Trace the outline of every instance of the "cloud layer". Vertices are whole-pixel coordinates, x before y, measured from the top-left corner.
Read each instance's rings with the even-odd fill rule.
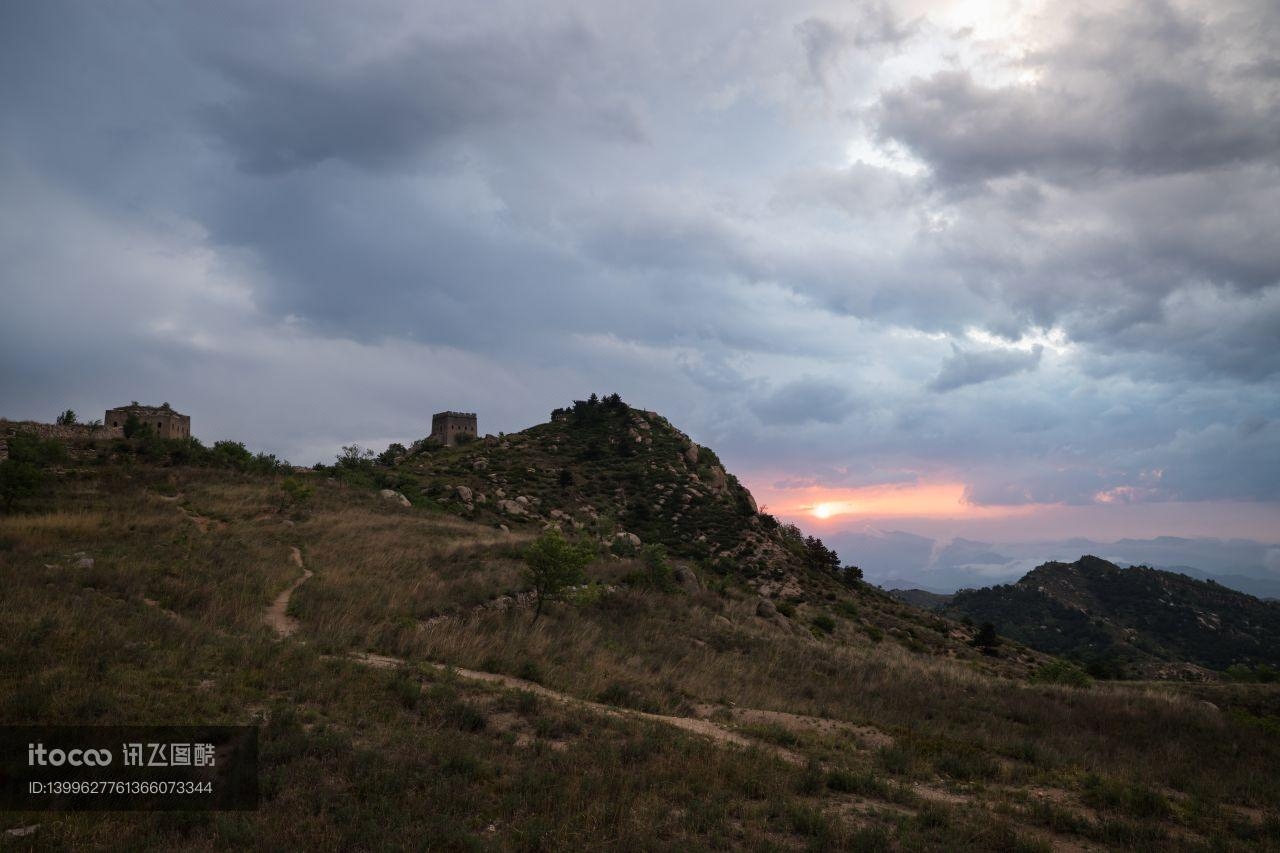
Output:
[[[973,505],[1280,501],[1280,63],[1280,11],[1264,1],[1025,4],[1010,12],[950,2],[751,2],[729,16],[718,3],[486,5],[484,9],[383,0],[364,5],[248,1],[203,5],[11,3],[0,12],[0,231],[0,415],[47,418],[65,406],[92,412],[128,399],[168,399],[192,413],[203,438],[234,436],[308,463],[347,443],[414,439],[437,408],[477,409],[487,430],[523,428],[573,397],[606,390],[670,415],[748,479],[848,487],[909,480],[963,482]]]

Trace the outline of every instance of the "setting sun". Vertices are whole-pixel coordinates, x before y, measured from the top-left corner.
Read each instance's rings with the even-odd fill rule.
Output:
[[[815,517],[821,519],[827,519],[833,514],[834,510],[830,504],[825,503],[821,503],[814,506],[812,512]]]

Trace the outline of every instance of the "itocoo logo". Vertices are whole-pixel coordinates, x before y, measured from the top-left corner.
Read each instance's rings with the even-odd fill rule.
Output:
[[[112,753],[105,749],[73,749],[65,751],[61,749],[46,749],[43,743],[28,743],[28,766],[106,766],[112,763]]]

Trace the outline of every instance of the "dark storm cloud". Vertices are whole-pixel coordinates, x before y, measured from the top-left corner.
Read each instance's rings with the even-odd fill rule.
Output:
[[[411,166],[419,156],[444,140],[458,140],[471,129],[532,117],[554,97],[563,72],[588,46],[585,33],[576,27],[524,33],[519,39],[504,33],[467,34],[451,39],[435,36],[416,39],[386,55],[363,60],[349,57],[234,54],[217,56],[215,65],[235,87],[235,95],[205,109],[208,125],[234,152],[243,169],[267,173],[303,168],[331,159],[377,169]]]
[[[990,381],[1035,369],[1039,364],[1044,348],[1038,345],[1027,351],[999,349],[977,350],[967,350],[956,347],[951,355],[943,363],[939,372],[929,385],[932,390],[942,392]]]

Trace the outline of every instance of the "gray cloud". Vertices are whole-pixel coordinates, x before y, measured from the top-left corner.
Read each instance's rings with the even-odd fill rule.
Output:
[[[938,374],[929,384],[930,389],[940,392],[951,391],[965,386],[978,384],[1033,370],[1039,365],[1044,350],[1040,344],[1028,351],[1001,349],[971,350],[955,347],[952,354],[944,361]]]
[[[353,16],[341,2],[230,2],[198,6],[126,1],[106,8],[51,0],[0,11],[0,271],[0,415],[47,417],[66,405],[89,411],[148,395],[191,409],[204,438],[234,437],[309,462],[344,443],[412,439],[431,408],[478,408],[492,429],[518,429],[594,389],[663,411],[751,481],[844,488],[883,483],[964,482],[974,503],[1122,504],[1280,500],[1280,347],[1280,220],[1280,76],[1271,57],[1280,29],[1274,3],[1138,3],[1087,13],[1059,4],[1034,20],[1036,44],[1002,44],[902,4],[751,1],[733,17],[715,3],[455,6],[375,0]],[[992,341],[1056,341],[1053,352],[995,347]]]
[[[204,109],[210,128],[233,150],[241,167],[253,172],[271,173],[307,167],[332,159],[374,169],[406,166],[443,140],[457,140],[474,128],[529,119],[557,97],[558,84],[574,61],[590,48],[587,35],[573,26],[513,34],[498,32],[422,36],[386,54],[363,59],[326,55],[281,56],[273,52],[229,52],[216,56],[215,66],[233,86],[236,94]]]
[[[856,405],[848,391],[839,385],[820,379],[805,378],[790,382],[757,399],[752,404],[752,409],[763,422],[770,425],[797,425],[811,422],[837,424],[844,420]]]
[[[1039,174],[1055,181],[1109,179],[1114,172],[1152,175],[1189,172],[1260,160],[1273,161],[1280,150],[1280,93],[1275,76],[1267,67],[1243,63],[1259,31],[1274,33],[1280,28],[1280,15],[1265,4],[1236,2],[1228,14],[1208,17],[1203,6],[1183,11],[1162,0],[1147,0],[1103,10],[1063,10],[1058,39],[1026,56],[1021,66],[1038,77],[1037,84],[980,85],[968,70],[945,71],[920,79],[881,98],[878,119],[881,134],[903,143],[930,164],[942,181],[964,183],[1017,173]]]

